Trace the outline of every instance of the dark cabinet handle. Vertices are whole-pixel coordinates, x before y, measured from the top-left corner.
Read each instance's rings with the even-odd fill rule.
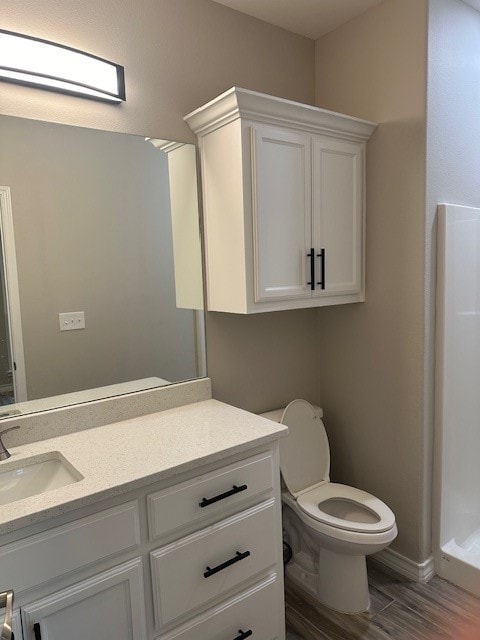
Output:
[[[238,631],[239,635],[233,640],[244,640],[249,637],[253,635],[253,634],[252,630],[242,631],[241,629]]]
[[[309,253],[307,253],[307,257],[311,258],[310,259],[310,281],[306,283],[308,284],[306,285],[310,285],[311,290],[315,290],[315,252],[314,248],[311,248]]]
[[[325,249],[321,249],[319,254],[316,255],[320,258],[321,274],[321,278],[320,282],[317,282],[317,283],[323,291],[325,288],[326,277],[325,262],[325,257],[326,251]]]
[[[229,497],[243,491],[247,490],[248,486],[244,484],[240,486],[233,485],[232,489],[216,496],[212,498],[203,498],[199,505],[202,508]]]
[[[35,623],[33,626],[35,640],[42,640],[40,625],[39,623]]]
[[[246,551],[242,553],[237,551],[234,557],[217,566],[213,568],[207,567],[203,577],[207,578],[246,558],[250,556],[250,551]]]

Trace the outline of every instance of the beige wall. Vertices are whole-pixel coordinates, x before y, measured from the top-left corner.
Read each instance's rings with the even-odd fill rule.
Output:
[[[232,314],[212,313],[208,314],[207,336],[208,372],[213,373],[214,397],[254,412],[261,412],[284,406],[295,398],[304,398],[313,403],[318,403],[318,374],[316,309],[255,314],[246,316]]]
[[[182,141],[194,141],[194,135],[183,121],[182,116],[234,85],[310,102],[314,99],[314,71],[313,42],[207,0],[105,0],[101,2],[97,0],[2,0],[1,10],[2,28],[40,37],[81,49],[121,64],[125,67],[127,102],[118,107],[3,84],[0,94],[0,113],[101,128]]]
[[[318,310],[320,395],[332,448],[334,479],[357,485],[385,500],[398,516],[399,536],[392,548],[416,561],[423,561],[430,555],[430,434],[424,413],[424,324],[425,142],[427,14],[426,0],[386,0],[383,4],[318,40],[316,44],[316,105],[380,122],[367,146],[367,228],[366,303]]]
[[[182,119],[184,115],[231,86],[236,85],[310,103],[314,101],[314,42],[206,0],[106,0],[100,3],[96,0],[46,0],[40,3],[33,0],[2,0],[2,28],[34,35],[80,48],[124,65],[126,73],[127,102],[118,107],[2,83],[0,94],[0,113],[193,142],[194,136]],[[210,313],[207,318],[207,360],[215,397],[252,410],[262,410],[286,403],[297,394],[316,401],[318,393],[316,360],[312,355],[316,350],[315,310],[266,315],[262,318],[232,317]]]

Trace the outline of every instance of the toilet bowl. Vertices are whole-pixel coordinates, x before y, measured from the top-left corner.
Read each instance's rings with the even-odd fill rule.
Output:
[[[303,400],[294,400],[285,409],[262,414],[267,418],[281,422],[289,427],[289,435],[280,440],[280,463],[282,478],[283,525],[286,539],[293,552],[292,560],[286,565],[286,574],[293,581],[316,597],[322,604],[345,613],[361,613],[370,607],[366,563],[366,556],[383,550],[396,538],[397,530],[394,514],[387,505],[367,492],[345,485],[330,482],[330,453],[327,435],[322,421],[323,411]]]

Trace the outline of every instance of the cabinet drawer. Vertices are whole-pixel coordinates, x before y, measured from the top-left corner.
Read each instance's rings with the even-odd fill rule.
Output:
[[[273,486],[273,466],[271,453],[265,453],[242,461],[155,493],[147,497],[150,540],[154,540],[167,533],[183,526],[216,516],[222,518],[226,510],[252,497],[270,491]]]
[[[284,627],[283,596],[281,589],[281,585],[274,574],[265,580],[246,591],[169,633],[158,637],[157,640],[234,640],[240,636],[240,630],[247,634],[251,630],[250,640],[274,640],[281,637],[281,631]]]
[[[280,524],[276,522],[274,504],[272,499],[151,553],[156,623],[160,627],[191,611],[195,610],[222,596],[238,586],[243,582],[274,565],[276,560],[276,541],[281,539]]]
[[[2,584],[18,593],[96,562],[138,546],[140,537],[139,528],[138,503],[134,501],[93,515],[4,546],[0,550],[0,576]]]

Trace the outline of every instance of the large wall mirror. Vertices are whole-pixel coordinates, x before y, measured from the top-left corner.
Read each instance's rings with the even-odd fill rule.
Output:
[[[202,277],[195,149],[192,145],[4,116],[0,116],[0,231],[1,238],[0,381],[0,418],[151,388],[206,375]]]

